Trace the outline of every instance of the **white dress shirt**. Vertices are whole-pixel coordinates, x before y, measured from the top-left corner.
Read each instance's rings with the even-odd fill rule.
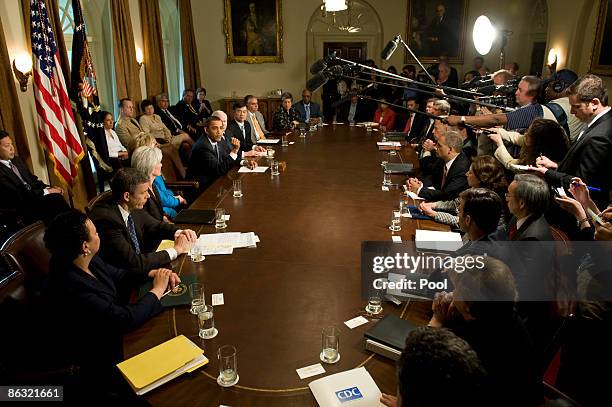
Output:
[[[127,152],[127,149],[121,143],[116,133],[113,129],[105,129],[105,133],[108,149],[109,157],[113,158],[117,158],[119,152]]]
[[[118,207],[125,225],[128,229],[129,231],[128,224],[128,218],[130,214],[130,213],[126,210],[120,205],[118,205]],[[168,254],[170,258],[171,261],[175,260],[178,256],[176,249],[172,248],[167,248],[169,249],[164,249]],[[183,231],[178,229],[175,233],[175,238]]]

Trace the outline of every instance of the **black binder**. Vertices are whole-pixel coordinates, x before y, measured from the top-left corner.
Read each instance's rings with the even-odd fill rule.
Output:
[[[188,209],[184,209],[179,212],[173,221],[178,224],[213,224],[215,220],[215,210]]]
[[[400,352],[404,349],[407,336],[412,331],[417,328],[417,325],[393,315],[387,315],[364,333],[365,338],[379,343],[392,348]]]

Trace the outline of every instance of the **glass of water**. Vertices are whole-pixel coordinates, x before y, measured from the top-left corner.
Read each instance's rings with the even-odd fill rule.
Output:
[[[204,305],[199,308],[197,315],[198,317],[199,337],[205,339],[211,339],[217,336],[218,330],[215,328],[213,306],[209,305]]]
[[[191,314],[197,315],[201,307],[204,306],[204,286],[200,283],[193,283],[189,285],[189,290],[191,297],[191,308],[190,310]]]
[[[267,147],[266,150],[266,157],[269,158],[270,158],[274,157],[274,153],[275,153],[274,149],[271,147]]]
[[[226,228],[225,211],[223,208],[216,208],[215,211],[215,228],[218,229],[222,229]]]
[[[237,371],[237,356],[236,347],[229,345],[224,345],[219,348],[217,353],[219,364],[219,375],[217,379],[218,384],[223,387],[229,387],[235,385],[240,380]]]
[[[381,291],[371,287],[369,292],[368,299],[368,303],[365,310],[369,315],[379,315],[382,311],[382,296]]]
[[[391,225],[389,229],[394,232],[402,230],[401,229],[401,216],[399,211],[393,210],[392,212]]]
[[[194,262],[200,262],[204,260],[206,258],[203,254],[202,248],[195,243],[192,247],[189,252],[190,259]]]
[[[281,140],[281,144],[283,147],[287,147],[289,145],[288,140],[288,139],[287,135],[282,135]]]
[[[384,172],[383,170],[383,185],[388,186],[392,184],[391,174],[385,170]]]
[[[307,134],[306,128],[302,126],[300,126],[300,133],[299,137],[301,138],[305,138],[306,136],[306,132]]]
[[[237,198],[241,198],[243,196],[242,189],[241,180],[233,180],[233,197]]]
[[[278,161],[274,160],[271,164],[271,175],[278,175],[280,174],[279,169],[279,165]]]
[[[372,132],[372,128],[370,123],[368,123],[365,125],[367,134],[370,135]]]
[[[406,207],[406,203],[403,198],[403,194],[401,197],[400,195],[399,205],[399,207],[400,217],[404,211],[405,207]]]
[[[339,330],[335,327],[331,326],[323,329],[322,334],[322,350],[320,356],[320,360],[326,363],[332,364],[338,362],[340,358],[339,349]]]

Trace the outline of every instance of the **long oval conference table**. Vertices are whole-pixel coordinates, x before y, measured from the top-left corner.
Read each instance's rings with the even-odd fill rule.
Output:
[[[144,396],[153,406],[314,406],[316,402],[308,387],[309,382],[325,375],[320,375],[300,380],[295,369],[319,363],[322,328],[332,325],[340,329],[340,361],[332,365],[322,363],[327,375],[365,365],[382,392],[396,394],[396,370],[394,362],[365,350],[363,335],[373,321],[351,330],[343,322],[362,314],[366,303],[361,297],[361,242],[366,241],[390,241],[392,233],[389,228],[392,208],[397,208],[402,189],[382,190],[382,160],[418,163],[414,149],[406,146],[398,155],[389,157],[387,152],[379,152],[375,143],[381,139],[381,132],[374,131],[368,135],[363,127],[330,124],[301,138],[296,133],[289,135],[290,146],[274,145],[275,159],[281,162],[281,174],[273,177],[270,172],[243,174],[233,170],[204,191],[190,207],[203,209],[224,208],[231,217],[224,232],[255,232],[261,240],[255,248],[235,249],[232,255],[207,256],[203,262],[194,263],[185,255],[173,261],[173,269],[181,275],[194,274],[204,286],[208,304],[213,293],[223,293],[225,304],[214,307],[214,320],[219,332],[215,339],[205,340],[198,338],[197,318],[189,313],[189,306],[169,308],[124,339],[125,357],[131,357],[182,333],[203,349],[211,362],[202,368],[174,379]],[[217,349],[226,343],[236,347],[239,384],[223,389],[215,382],[218,375]],[[384,314],[392,313],[418,323],[425,323],[430,303],[410,301],[398,307],[390,303],[384,303]],[[414,240],[415,229],[448,230],[445,226],[429,221],[402,218],[401,240]],[[233,198],[232,179],[242,179],[243,198]],[[199,233],[216,233],[213,225],[185,225]],[[268,158],[259,157],[259,166],[269,166]],[[394,183],[402,183],[406,176],[394,176]]]

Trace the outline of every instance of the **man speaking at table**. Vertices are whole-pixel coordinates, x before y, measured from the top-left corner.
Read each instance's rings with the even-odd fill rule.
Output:
[[[111,181],[112,196],[102,200],[91,209],[90,216],[97,228],[101,241],[100,255],[108,263],[116,267],[135,270],[146,273],[150,270],[168,264],[180,254],[187,253],[198,237],[193,230],[180,230],[176,225],[155,219],[142,209],[148,198],[149,179],[144,173],[132,168],[121,168]],[[155,250],[162,239],[174,240],[174,247],[157,252]]]
[[[245,166],[252,170],[257,166],[257,162],[244,160],[239,156],[240,150],[240,141],[232,136],[230,143],[225,142],[223,138],[223,123],[221,119],[212,115],[208,120],[205,126],[205,133],[206,137],[202,137],[194,144],[188,170],[188,178],[194,180],[199,181],[201,188],[205,188],[212,184],[217,178],[228,173],[231,168],[238,165]]]

